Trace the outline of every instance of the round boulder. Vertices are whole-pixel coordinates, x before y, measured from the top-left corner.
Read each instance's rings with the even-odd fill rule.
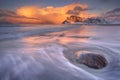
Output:
[[[80,54],[78,55],[77,53],[77,57],[75,54],[76,60],[77,62],[81,64],[83,64],[91,68],[98,69],[100,69],[106,66],[107,64],[107,60],[102,56],[98,54],[88,53],[84,53],[86,54]]]

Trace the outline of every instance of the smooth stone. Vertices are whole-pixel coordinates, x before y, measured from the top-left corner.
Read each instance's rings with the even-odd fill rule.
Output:
[[[98,69],[104,68],[107,64],[107,60],[101,55],[96,54],[92,53],[85,53],[83,54],[79,54],[79,57],[77,54],[76,60],[78,63],[83,64],[91,68]]]

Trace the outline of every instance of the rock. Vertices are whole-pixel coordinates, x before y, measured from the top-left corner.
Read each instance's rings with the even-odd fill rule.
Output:
[[[107,64],[107,63],[106,59],[102,56],[97,54],[90,53],[86,53],[84,54],[79,54],[79,56],[77,56],[76,61],[81,64],[83,64],[91,68],[98,69],[100,69],[106,66]]]
[[[80,17],[76,15],[71,15],[71,16],[66,18],[66,20],[61,23],[64,24],[69,24],[78,23],[82,23],[84,19],[85,18]]]

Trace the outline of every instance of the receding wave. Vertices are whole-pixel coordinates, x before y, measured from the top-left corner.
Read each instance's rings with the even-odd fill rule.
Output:
[[[119,47],[120,49],[119,41],[120,31],[119,33],[120,28],[119,27],[113,28],[114,26],[112,27],[100,26],[83,26],[73,25],[69,27],[46,28],[47,29],[45,29],[37,27],[37,28],[30,27],[24,28],[10,28],[5,31],[0,30],[1,35],[5,35],[0,37],[2,40],[6,34],[6,38],[11,35],[15,36],[20,38],[13,38],[11,41],[10,39],[1,41],[0,44],[0,56],[0,80],[119,80],[120,72],[120,62],[119,55],[120,57],[120,52]],[[85,53],[89,53],[98,54],[102,56],[106,59],[107,63],[108,64],[104,67],[100,69],[95,69],[79,63],[76,60],[76,53],[82,54]],[[116,34],[112,34],[115,33],[116,31]]]

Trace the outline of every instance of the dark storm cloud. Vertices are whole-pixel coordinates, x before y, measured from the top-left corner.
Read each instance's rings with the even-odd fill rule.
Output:
[[[80,13],[80,12],[88,10],[88,8],[83,8],[79,6],[76,6],[73,10],[69,10],[68,9],[67,14],[75,15],[79,15]]]
[[[120,19],[120,8],[116,8],[116,9],[111,10],[107,12],[106,12],[104,16],[107,17],[115,17],[115,16]]]
[[[22,17],[26,18],[23,16],[21,16],[17,15],[17,13],[13,11],[8,10],[0,9],[0,17],[6,17],[19,18],[24,18]]]
[[[5,16],[14,17],[12,16],[17,16],[17,14],[13,11],[0,9],[0,17]]]
[[[107,12],[107,14],[115,13],[119,13],[120,15],[120,8],[115,8],[117,9],[114,9],[110,11]]]

